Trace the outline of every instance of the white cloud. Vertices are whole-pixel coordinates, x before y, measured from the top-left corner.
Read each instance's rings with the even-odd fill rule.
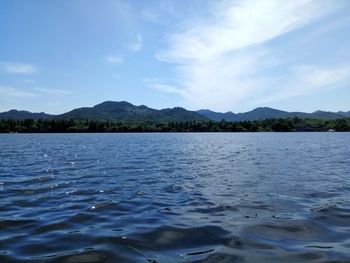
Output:
[[[137,35],[135,42],[128,44],[127,47],[130,52],[134,52],[134,53],[138,52],[142,49],[143,45],[143,40],[141,35],[139,35],[141,34]]]
[[[319,92],[323,90],[336,88],[348,85],[350,85],[350,64],[346,65],[325,66],[317,66],[303,65],[295,66],[290,72],[287,78],[270,83],[270,93],[262,96],[254,102],[258,104],[271,102],[293,97],[309,94],[315,91]],[[281,90],[281,83],[283,83]]]
[[[59,89],[40,88],[32,88],[33,91],[47,95],[64,96],[71,94],[71,92],[67,90]]]
[[[137,35],[135,42],[130,43],[126,45],[125,46],[125,47],[128,51],[132,53],[136,53],[140,51],[142,49],[143,45],[143,40],[141,34]],[[116,55],[108,54],[105,58],[105,62],[108,64],[121,64],[125,61],[124,60],[122,55]]]
[[[265,84],[275,81],[262,76],[263,71],[279,64],[279,57],[270,49],[263,47],[265,43],[275,38],[306,25],[335,8],[336,1],[297,0],[293,1],[265,0],[242,0],[238,1],[222,1],[213,8],[213,16],[200,21],[196,20],[189,24],[188,28],[168,36],[168,48],[156,54],[158,60],[170,63],[175,63],[183,96],[188,100],[193,107],[207,107],[218,110],[230,110],[234,106],[256,93],[262,93],[271,91]]]
[[[342,18],[331,21],[321,27],[317,27],[317,28],[308,34],[303,37],[303,38],[299,40],[301,44],[302,45],[308,44],[306,43],[308,42],[312,42],[317,38],[327,37],[326,34],[330,32],[335,32],[333,31],[339,30],[339,28],[343,27],[347,28],[350,22],[350,17],[348,16],[346,17],[342,17]]]
[[[152,89],[167,93],[179,94],[180,95],[185,95],[184,93],[185,91],[175,87],[175,86],[167,84],[161,83],[162,82],[158,79],[145,79],[143,80],[147,87],[151,88]]]
[[[123,63],[123,59],[122,57],[118,55],[114,55],[108,54],[105,58],[105,62],[109,64],[119,64]]]
[[[1,62],[0,64],[0,68],[3,72],[13,74],[33,74],[37,72],[38,70],[36,67],[30,64],[19,63],[15,62]]]
[[[38,88],[31,88],[28,90],[24,90],[10,86],[0,86],[0,97],[5,98],[23,98],[34,97],[49,96],[47,95],[56,96],[65,96],[70,94],[71,92],[67,90],[58,89]]]
[[[179,89],[174,86],[166,84],[156,83],[151,86],[152,88],[163,92],[179,94],[183,94],[183,91]]]
[[[341,85],[350,81],[350,65],[337,66],[331,67],[326,67],[306,66],[304,65],[302,66],[295,67],[296,78],[297,82],[302,83],[305,90],[316,89],[318,88],[329,87],[336,85]]]
[[[35,97],[36,95],[34,93],[26,91],[23,91],[19,89],[9,86],[0,86],[0,96],[3,97],[17,98],[26,97]]]

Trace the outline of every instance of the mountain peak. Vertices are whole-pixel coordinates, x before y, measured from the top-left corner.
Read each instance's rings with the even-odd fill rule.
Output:
[[[94,108],[108,107],[123,106],[134,106],[134,105],[126,101],[105,101],[103,102],[98,104],[93,107]]]
[[[259,111],[269,111],[280,112],[284,112],[284,111],[268,107],[258,107],[254,109],[250,112]]]

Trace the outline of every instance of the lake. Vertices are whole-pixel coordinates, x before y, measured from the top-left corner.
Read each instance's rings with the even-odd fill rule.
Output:
[[[194,133],[140,134],[0,134],[0,262],[154,262],[350,262],[350,133]]]

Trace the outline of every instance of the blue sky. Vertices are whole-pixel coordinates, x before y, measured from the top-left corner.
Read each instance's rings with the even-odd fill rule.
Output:
[[[205,108],[220,111],[244,112],[256,107],[267,106],[292,111],[339,110],[350,111],[350,0],[297,0],[293,1],[275,0],[224,0],[220,1],[202,0],[180,1],[175,0],[141,1],[112,0],[98,1],[70,0],[1,0],[0,8],[0,112],[12,109],[24,109],[37,112],[60,113],[82,106],[92,106],[106,100],[125,100],[137,105],[143,104],[157,109],[179,106],[194,110]]]

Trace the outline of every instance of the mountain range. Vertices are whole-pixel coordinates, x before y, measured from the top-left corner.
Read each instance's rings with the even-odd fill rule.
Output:
[[[71,119],[82,120],[90,119],[88,120],[106,121],[143,122],[147,121],[152,122],[158,122],[202,120],[222,121],[220,120],[233,121],[260,120],[272,118],[285,118],[294,117],[314,119],[336,119],[350,117],[350,111],[346,112],[338,111],[340,112],[316,111],[312,113],[296,112],[288,112],[266,107],[262,107],[243,113],[224,112],[226,113],[217,112],[206,109],[195,111],[190,111],[180,107],[170,108],[159,110],[150,108],[144,105],[137,106],[125,101],[115,102],[117,101],[107,101],[91,107],[78,108],[62,114],[56,115],[47,114],[43,112],[39,113],[34,113],[27,111],[12,110],[0,113],[0,119],[8,119],[21,120],[30,118],[35,119],[57,119],[67,120]]]
[[[346,112],[340,112],[342,111],[337,112],[321,111],[319,110],[312,113],[298,112],[289,112],[275,109],[266,107],[260,107],[250,111],[243,113],[234,113],[229,111],[224,113],[211,111],[212,110],[202,110],[196,111],[206,117],[212,120],[217,121],[224,119],[227,121],[237,121],[256,120],[260,120],[274,118],[287,118],[294,117],[314,119],[338,119],[343,118],[350,117],[350,111]]]
[[[137,106],[125,101],[115,102],[117,101],[106,101],[91,107],[86,107],[74,109],[71,111],[58,115],[52,115],[44,113],[34,113],[26,111],[11,110],[7,112],[0,113],[0,119],[12,119],[21,120],[30,118],[35,119],[47,119],[68,120],[72,119],[79,120],[87,120],[85,119],[100,121],[111,121],[134,122],[160,122],[179,121],[177,122],[195,120],[208,120],[208,118],[194,111],[189,111],[183,108],[179,107],[163,109],[161,110],[153,109],[143,105]]]

